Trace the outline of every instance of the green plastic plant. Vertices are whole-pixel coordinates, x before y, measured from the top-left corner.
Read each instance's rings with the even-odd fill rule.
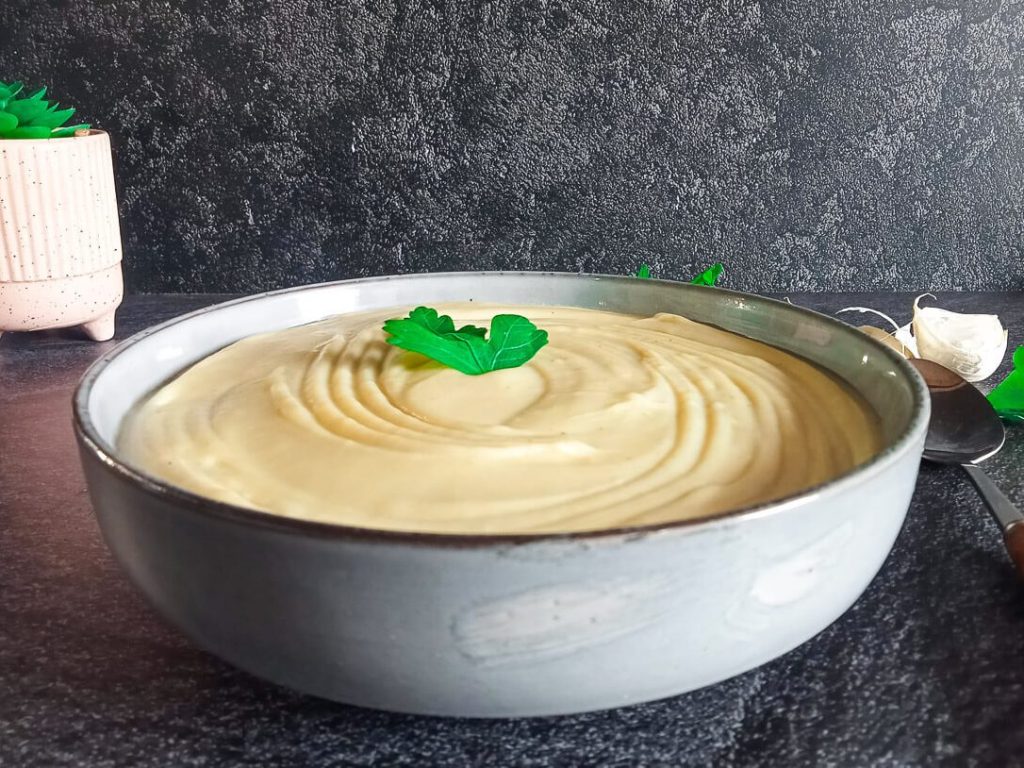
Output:
[[[21,96],[23,84],[19,82],[7,83],[0,81],[0,139],[35,139],[58,138],[72,136],[78,130],[88,130],[89,124],[63,125],[76,113],[74,108],[60,109],[58,103],[45,100],[46,91],[45,87],[28,96]]]

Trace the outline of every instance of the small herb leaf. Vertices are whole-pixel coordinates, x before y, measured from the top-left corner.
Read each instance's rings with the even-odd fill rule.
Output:
[[[718,262],[705,270],[691,280],[691,284],[710,286],[715,286],[717,280],[724,270],[724,265]],[[634,274],[635,278],[648,279],[652,277],[649,265],[645,264],[641,264]]]
[[[402,349],[421,354],[447,366],[469,375],[478,375],[499,369],[518,367],[530,360],[548,341],[547,332],[539,329],[524,316],[505,314],[497,315],[492,319],[489,340],[486,329],[470,325],[464,326],[456,331],[450,315],[440,315],[432,307],[416,307],[406,318],[386,320],[382,329],[389,335],[387,342]]]
[[[417,323],[430,332],[437,334],[443,334],[455,332],[454,324],[451,317],[446,315],[439,315],[436,309],[421,306],[413,310],[409,315],[409,319]]]
[[[471,350],[457,334],[439,334],[410,317],[385,321],[384,331],[389,334],[388,343],[403,349],[421,354],[449,367],[468,373],[479,373],[477,364]]]
[[[459,329],[456,333],[471,336],[476,336],[480,338],[485,338],[487,333],[487,329],[471,325],[466,325]]]
[[[717,262],[692,279],[690,284],[709,286],[715,286],[717,280],[724,270],[724,266],[721,262]]]
[[[539,329],[525,317],[509,314],[500,314],[493,317],[490,328],[490,340],[485,343],[492,354],[489,365],[489,370],[517,367],[531,359],[538,350],[548,343],[548,332]]]
[[[1001,418],[1012,421],[1024,421],[1024,345],[1016,347],[1013,357],[1013,369],[1008,376],[989,393],[988,399]]]

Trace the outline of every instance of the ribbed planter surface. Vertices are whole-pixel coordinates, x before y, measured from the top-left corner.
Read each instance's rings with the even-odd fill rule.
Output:
[[[0,140],[0,330],[27,330],[83,324],[88,334],[97,338],[97,328],[89,323],[101,319],[112,334],[112,314],[121,300],[122,283],[119,265],[122,251],[109,138],[105,132],[91,131],[88,135],[46,140]]]

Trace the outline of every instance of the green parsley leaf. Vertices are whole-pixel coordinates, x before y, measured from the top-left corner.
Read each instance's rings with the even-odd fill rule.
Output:
[[[717,280],[724,270],[724,264],[717,262],[692,279],[690,284],[709,286],[715,286]]]
[[[418,307],[410,313],[409,319],[414,320],[428,330],[438,335],[453,333],[467,334],[482,337],[486,336],[487,330],[476,326],[468,325],[456,330],[452,318],[446,315],[439,315],[435,309],[427,307]]]
[[[988,399],[1000,417],[1007,420],[1015,420],[1024,421],[1024,345],[1016,347],[1013,357],[1013,364],[1014,368],[1006,378],[989,393]]]
[[[518,315],[502,314],[493,317],[490,328],[490,338],[486,339],[487,329],[468,325],[456,330],[452,318],[447,315],[439,315],[435,309],[421,306],[411,311],[408,317],[385,320],[383,328],[388,335],[387,343],[425,356],[468,375],[480,375],[494,370],[517,367],[527,362],[549,341],[547,332],[539,329],[526,318]]]
[[[717,280],[724,270],[724,264],[717,262],[691,280],[691,284],[710,286],[715,286]],[[652,277],[649,265],[642,263],[633,276],[643,279],[648,279]]]

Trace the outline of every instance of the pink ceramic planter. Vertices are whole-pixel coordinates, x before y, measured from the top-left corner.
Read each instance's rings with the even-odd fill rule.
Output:
[[[114,334],[114,314],[123,297],[121,266],[122,251],[109,138],[102,130],[68,138],[35,140],[0,140],[0,331],[23,331],[78,326],[93,340],[109,340]]]

